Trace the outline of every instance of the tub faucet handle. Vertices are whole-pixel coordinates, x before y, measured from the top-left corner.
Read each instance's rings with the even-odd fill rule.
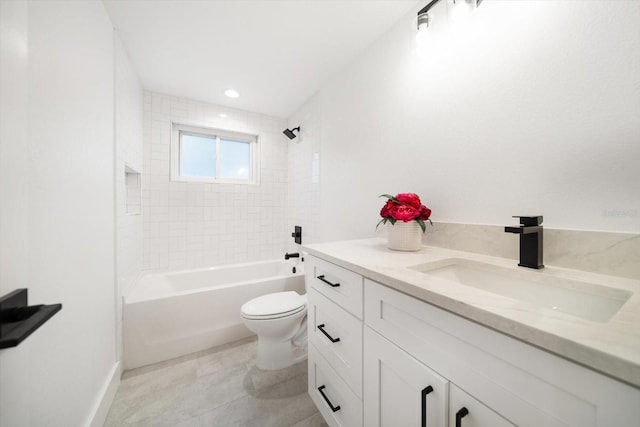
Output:
[[[299,258],[300,256],[300,254],[298,253],[285,253],[285,260],[289,260],[291,258]]]
[[[296,244],[302,244],[302,227],[300,226],[294,226],[294,231],[291,235],[291,237],[293,237]]]

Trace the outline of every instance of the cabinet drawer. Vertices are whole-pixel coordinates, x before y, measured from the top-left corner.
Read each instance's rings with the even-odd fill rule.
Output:
[[[359,398],[362,393],[362,322],[350,314],[314,289],[311,289],[308,294],[308,312],[309,340],[351,388]]]
[[[327,423],[332,427],[362,427],[362,402],[330,366],[313,344],[309,342],[309,352],[308,356],[309,372],[308,392]]]
[[[306,256],[305,275],[308,289],[315,289],[322,294],[339,305],[359,319],[362,319],[363,289],[363,276],[336,265],[317,258],[312,256]]]

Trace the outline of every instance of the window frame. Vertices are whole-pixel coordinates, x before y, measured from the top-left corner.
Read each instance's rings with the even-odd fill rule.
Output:
[[[228,184],[237,184],[250,185],[259,183],[259,169],[258,165],[259,153],[258,135],[220,129],[189,125],[178,123],[172,123],[170,155],[170,177],[172,181]],[[181,139],[182,134],[194,136],[206,137],[215,139],[216,161],[216,176],[221,172],[220,144],[220,140],[225,139],[236,141],[249,143],[250,179],[242,179],[216,178],[197,176],[185,176],[181,175],[180,166],[180,157],[182,152]]]

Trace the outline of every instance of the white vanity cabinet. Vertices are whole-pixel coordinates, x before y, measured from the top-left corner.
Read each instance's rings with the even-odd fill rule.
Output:
[[[394,408],[376,408],[375,398],[384,405],[385,400],[376,395],[376,390],[386,389],[384,373],[396,365],[402,366],[419,363],[426,369],[449,381],[449,393],[445,404],[449,419],[432,425],[455,427],[504,427],[508,426],[553,427],[567,426],[586,427],[640,426],[640,390],[619,382],[431,305],[365,278],[365,340],[364,411],[368,420],[367,427],[395,425],[377,419],[374,410],[380,415]],[[406,410],[418,415],[422,409],[422,401],[416,400],[418,395],[414,389],[414,403]],[[431,385],[428,380],[415,387]],[[379,342],[383,343],[385,350],[381,351]],[[396,406],[397,402],[389,400],[389,404]],[[427,406],[430,397],[426,395]]]
[[[362,401],[363,299],[363,276],[312,256],[305,256],[305,276],[308,292],[308,338],[309,394],[327,422],[331,426],[362,427]]]
[[[308,294],[309,369],[309,393],[329,426],[360,427],[509,427],[640,427],[640,390],[494,330],[367,278],[362,275],[315,256],[307,256],[305,265]],[[400,284],[394,283],[398,289],[409,290]]]

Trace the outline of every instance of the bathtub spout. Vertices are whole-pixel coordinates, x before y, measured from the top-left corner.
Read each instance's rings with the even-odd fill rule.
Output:
[[[299,258],[300,256],[300,254],[298,253],[285,253],[285,257],[284,255],[285,260],[289,260],[291,258]]]

